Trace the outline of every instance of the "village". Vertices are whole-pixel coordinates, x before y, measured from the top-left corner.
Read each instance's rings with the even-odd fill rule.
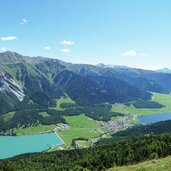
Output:
[[[131,121],[134,121],[136,118],[136,116],[130,113],[126,114],[118,120],[113,120],[106,122],[102,123],[102,125],[105,129],[110,130],[113,132],[111,133],[115,133],[124,128],[130,127],[132,126]]]

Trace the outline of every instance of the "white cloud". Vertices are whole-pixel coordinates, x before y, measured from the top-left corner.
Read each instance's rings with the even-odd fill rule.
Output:
[[[160,66],[156,66],[155,65],[151,66],[147,66],[143,67],[143,69],[148,70],[154,70],[154,71],[159,69],[163,69],[165,67]]]
[[[28,20],[24,18],[23,18],[20,23],[21,24],[23,25],[28,23]]]
[[[44,47],[44,51],[45,50],[49,51],[53,49],[49,46],[45,46],[47,47]]]
[[[120,55],[125,56],[137,56],[137,52],[134,50],[130,50],[125,52],[124,52]]]
[[[74,45],[75,43],[75,42],[67,40],[64,40],[60,42],[60,44],[67,45]]]
[[[60,49],[61,52],[65,53],[69,53],[70,51],[70,49]]]
[[[2,52],[7,51],[6,47],[3,47],[0,49]]]
[[[14,36],[8,36],[6,37],[0,37],[1,40],[5,41],[9,41],[16,40],[18,38]]]

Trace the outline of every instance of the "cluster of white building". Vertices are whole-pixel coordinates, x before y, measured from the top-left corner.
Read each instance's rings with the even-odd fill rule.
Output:
[[[119,131],[120,129],[125,128],[129,126],[130,126],[130,122],[135,119],[135,116],[131,114],[126,114],[128,115],[125,115],[120,119],[117,121],[113,120],[103,123],[102,125],[105,129],[114,131],[115,132]]]
[[[56,127],[56,131],[63,131],[69,128],[69,125],[67,124],[62,124]]]

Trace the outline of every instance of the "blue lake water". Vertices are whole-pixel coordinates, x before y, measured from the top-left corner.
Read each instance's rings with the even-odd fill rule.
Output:
[[[144,124],[149,124],[162,121],[171,120],[171,113],[159,113],[161,114],[156,114],[141,116],[139,119],[139,123]]]
[[[46,134],[33,135],[15,136],[0,136],[0,159],[2,159],[25,153],[34,152],[40,152],[49,149],[49,147],[53,146],[54,145],[61,145],[62,143],[58,136],[54,133],[48,133]]]

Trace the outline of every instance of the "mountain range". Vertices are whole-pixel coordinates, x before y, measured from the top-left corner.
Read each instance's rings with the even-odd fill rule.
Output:
[[[54,106],[56,105],[55,99],[58,99],[64,92],[79,105],[84,105],[82,106],[93,104],[106,103],[125,102],[136,99],[150,100],[152,95],[151,92],[166,93],[171,92],[171,74],[139,69],[117,66],[113,67],[102,64],[96,66],[83,64],[75,64],[69,63],[56,59],[41,57],[30,57],[21,55],[15,52],[8,51],[0,54],[0,114],[15,110],[23,105],[34,104],[47,107]]]

